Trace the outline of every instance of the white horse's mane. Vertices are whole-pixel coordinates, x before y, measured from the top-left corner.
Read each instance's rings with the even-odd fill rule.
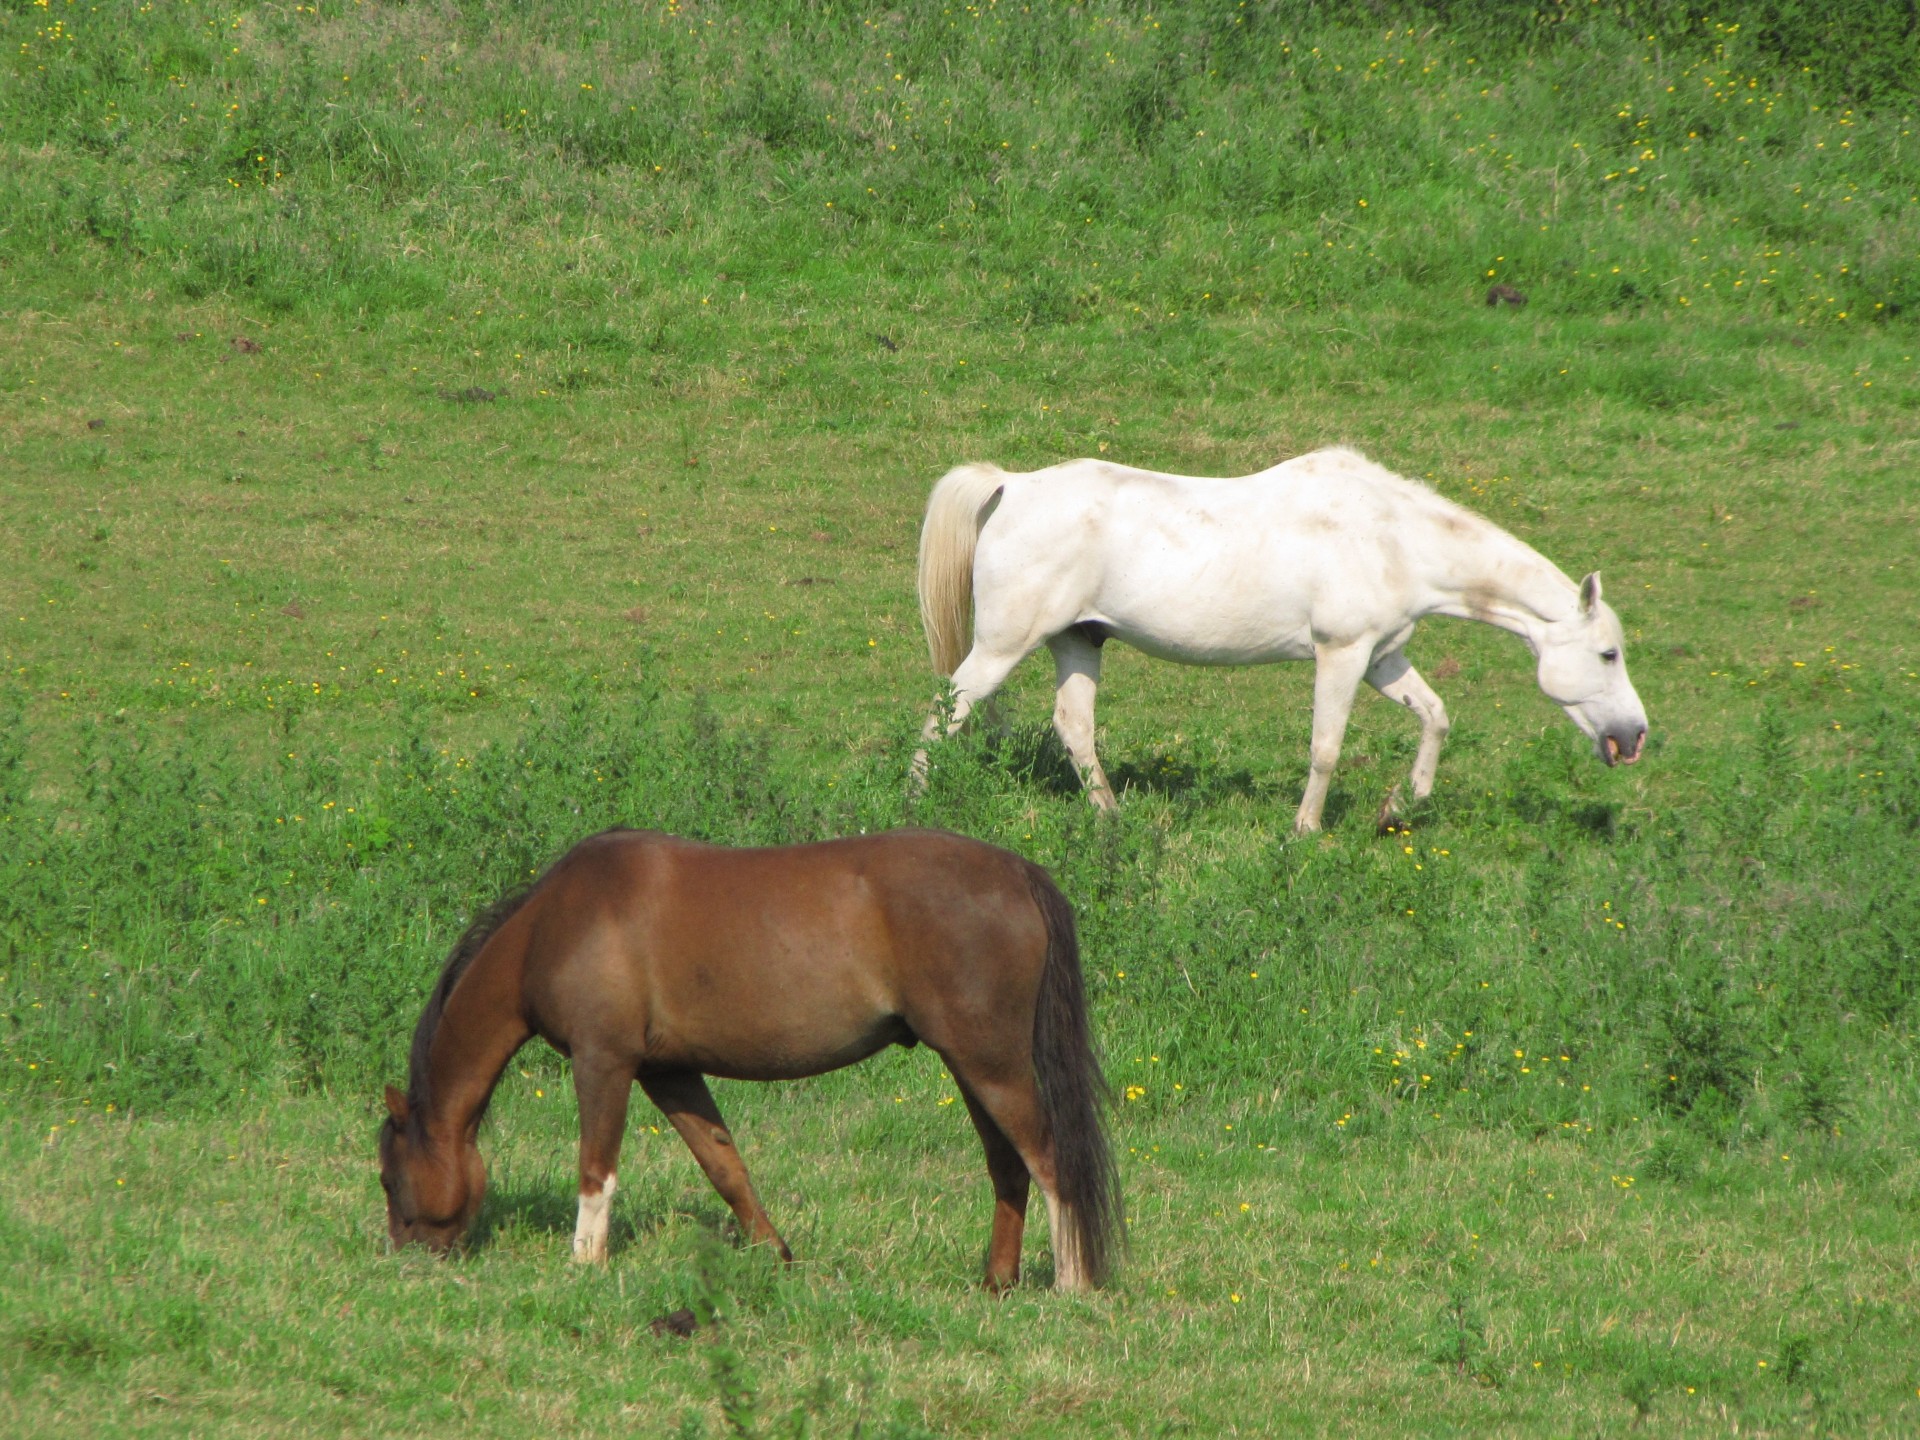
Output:
[[[1314,476],[1332,486],[1362,482],[1378,486],[1427,509],[1429,513],[1442,512],[1497,531],[1498,527],[1476,511],[1450,498],[1425,481],[1400,474],[1372,460],[1351,446],[1337,445],[1303,453],[1278,463],[1262,474],[1272,474],[1304,461],[1325,460],[1344,463],[1315,469]]]
[[[1438,495],[1437,491],[1423,481],[1399,474],[1378,463],[1351,446],[1337,445],[1302,453],[1277,464],[1271,470],[1277,470],[1296,463],[1323,459],[1350,462],[1358,473],[1331,473],[1324,475],[1328,480],[1359,479],[1383,481],[1428,495]]]

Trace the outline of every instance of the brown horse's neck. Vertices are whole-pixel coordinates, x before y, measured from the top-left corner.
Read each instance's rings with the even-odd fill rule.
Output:
[[[417,1119],[424,1136],[434,1147],[471,1144],[495,1087],[508,1062],[534,1032],[523,1014],[522,983],[532,926],[527,922],[531,904],[522,907],[495,931],[452,984],[425,1053],[425,1073],[414,1076],[413,1087],[425,1103]]]

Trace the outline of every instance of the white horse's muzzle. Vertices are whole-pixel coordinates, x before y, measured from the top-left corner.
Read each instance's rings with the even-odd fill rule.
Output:
[[[1637,763],[1643,754],[1647,731],[1643,724],[1635,728],[1609,731],[1599,736],[1597,748],[1600,756],[1609,767],[1624,763],[1630,765]]]

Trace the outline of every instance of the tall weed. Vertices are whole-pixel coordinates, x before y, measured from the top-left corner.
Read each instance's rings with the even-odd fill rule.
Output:
[[[1908,315],[1920,294],[1903,141],[1914,116],[1920,40],[1893,7],[1755,0],[1726,15],[1642,3],[1401,6],[1372,19],[1287,0],[1112,8],[907,5],[882,14],[797,2],[706,14],[590,3],[448,11],[389,5],[257,11],[224,23],[189,6],[119,2],[59,16],[32,5],[0,8],[0,136],[0,252],[43,284],[78,279],[96,250],[151,255],[183,296],[219,293],[271,307],[373,313],[429,310],[462,283],[541,296],[547,276],[486,266],[487,241],[505,231],[526,248],[558,219],[612,226],[659,264],[760,271],[763,299],[800,284],[796,255],[834,256],[886,290],[937,283],[988,293],[1083,251],[1109,272],[1097,302],[1046,316],[1046,324],[1180,314],[1199,302],[1314,306],[1389,295],[1456,305],[1497,277],[1559,313],[1680,312],[1854,324]],[[1711,376],[1670,365],[1615,376],[1627,397],[1669,410],[1711,395]]]

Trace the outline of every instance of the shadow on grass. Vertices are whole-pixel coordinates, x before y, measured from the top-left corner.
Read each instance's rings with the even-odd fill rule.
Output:
[[[519,1232],[566,1237],[570,1244],[577,1218],[577,1193],[569,1186],[507,1184],[489,1191],[467,1241],[468,1250],[478,1252],[489,1248],[497,1236]],[[739,1242],[738,1226],[730,1212],[717,1201],[692,1207],[660,1206],[644,1208],[616,1205],[609,1225],[608,1248],[612,1253],[661,1232],[674,1222],[690,1224],[716,1242],[731,1246]]]
[[[1597,838],[1611,841],[1617,837],[1621,807],[1618,803],[1587,801],[1564,794],[1549,793],[1528,787],[1515,792],[1507,803],[1512,816],[1529,823],[1583,831]]]
[[[1259,783],[1246,768],[1229,770],[1205,764],[1158,749],[1141,761],[1105,756],[1102,763],[1118,796],[1134,793],[1207,801],[1235,797],[1254,799],[1273,799],[1272,789]],[[1073,798],[1083,795],[1083,786],[1076,768],[1050,726],[1020,728],[992,741],[991,752],[1004,768],[1047,796]]]
[[[1258,784],[1247,769],[1227,770],[1207,765],[1197,765],[1183,758],[1159,750],[1142,762],[1124,760],[1109,768],[1109,779],[1122,795],[1131,791],[1164,797],[1209,800],[1231,797],[1251,799],[1274,799],[1272,788]]]

